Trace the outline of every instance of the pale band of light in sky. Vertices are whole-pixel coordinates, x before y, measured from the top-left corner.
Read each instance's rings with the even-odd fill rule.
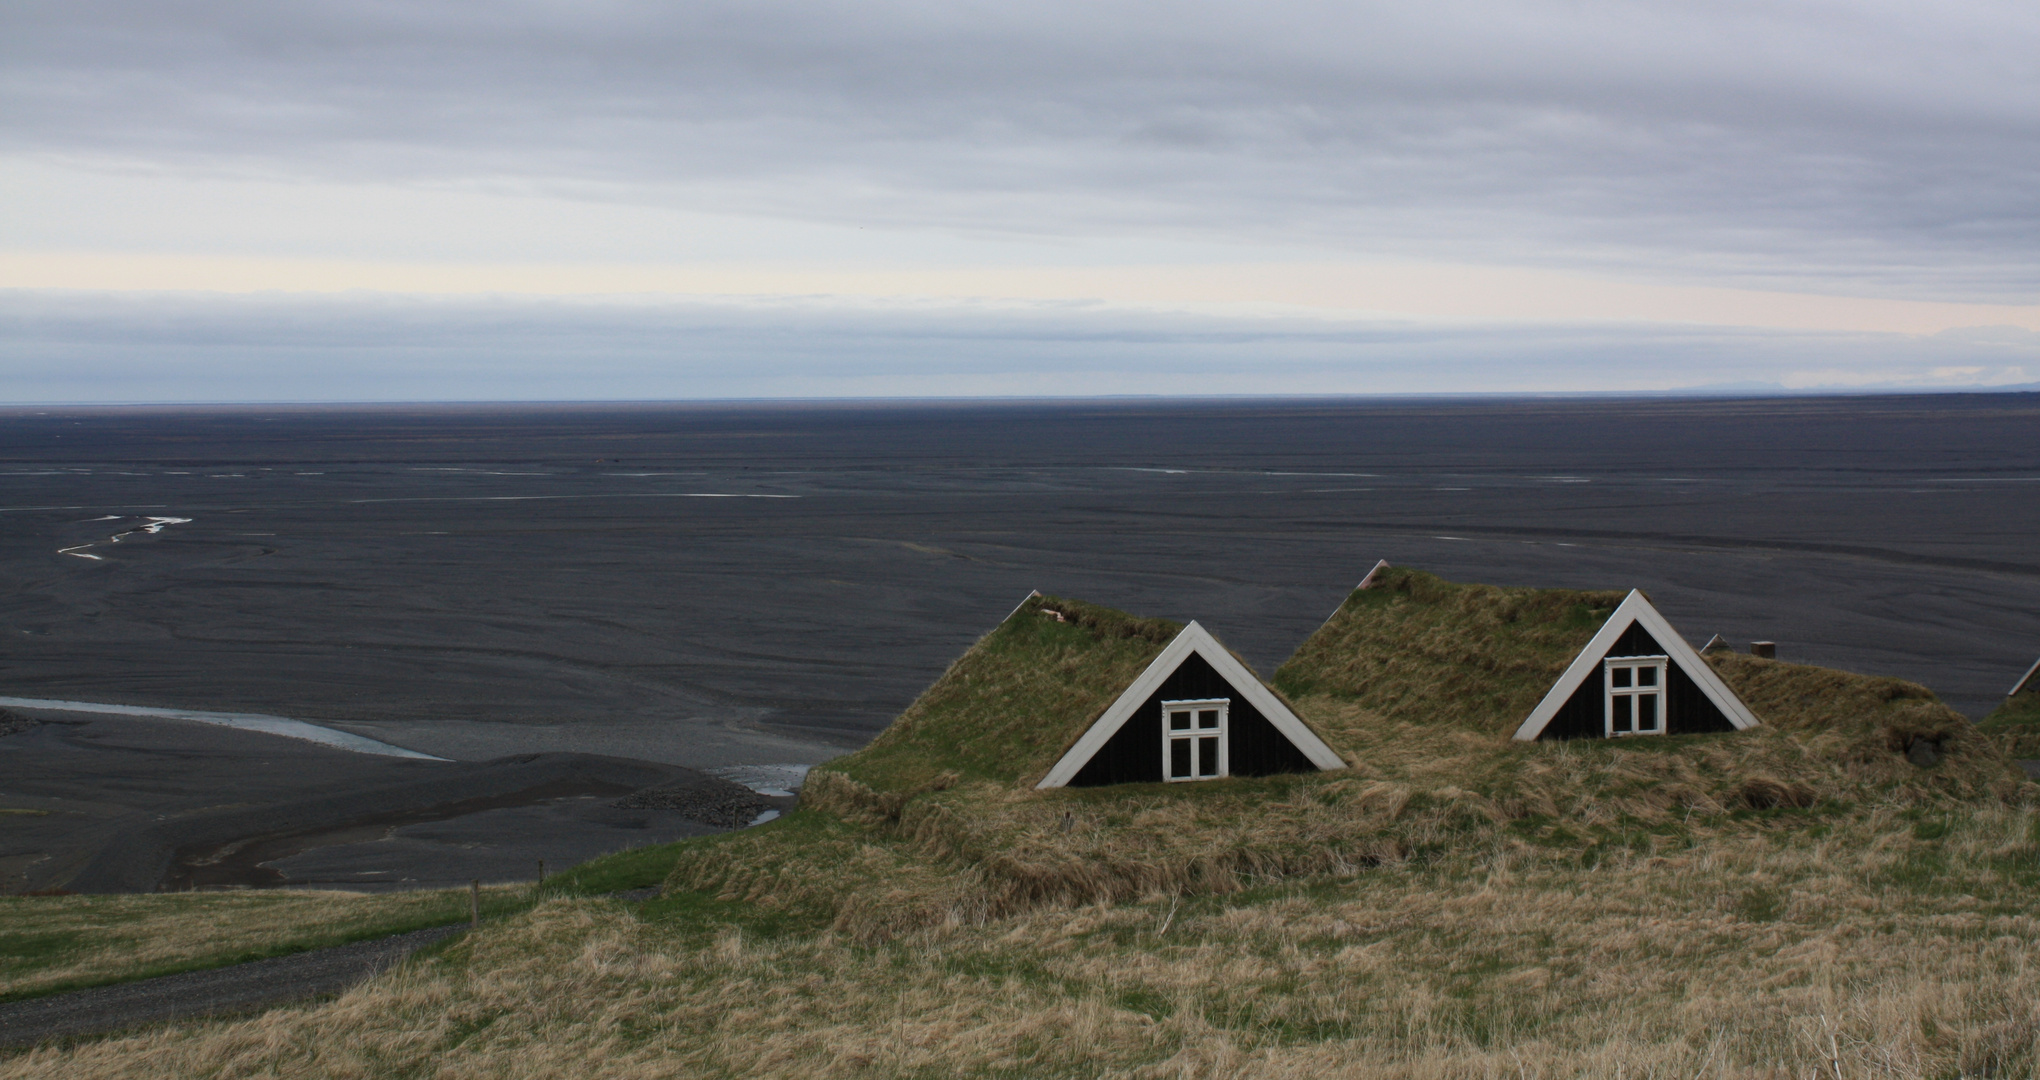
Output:
[[[1553,271],[1440,265],[1248,264],[1089,266],[963,266],[917,269],[840,266],[704,265],[436,264],[195,255],[0,253],[0,287],[122,291],[311,292],[381,291],[429,295],[804,295],[887,299],[1068,300],[1164,306],[1280,305],[1344,313],[1425,319],[1533,321],[1639,320],[1781,329],[1930,334],[1958,328],[2000,325],[2040,331],[2040,306],[1944,303],[1605,280]]]

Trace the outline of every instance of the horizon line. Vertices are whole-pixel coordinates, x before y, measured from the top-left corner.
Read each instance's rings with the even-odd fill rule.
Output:
[[[1999,386],[1922,387],[1885,385],[1861,387],[1705,386],[1659,390],[1557,391],[1405,391],[1374,393],[1274,394],[1145,394],[705,397],[697,398],[533,398],[173,400],[0,402],[0,412],[13,413],[29,410],[158,409],[356,409],[442,407],[464,408],[541,407],[634,407],[744,405],[807,406],[854,405],[914,406],[1067,404],[1094,403],[1159,404],[1274,403],[1562,400],[1610,401],[1671,398],[1729,400],[2040,394],[2040,382]]]

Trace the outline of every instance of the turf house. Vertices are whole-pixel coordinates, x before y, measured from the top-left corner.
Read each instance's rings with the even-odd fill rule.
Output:
[[[1179,782],[1344,768],[1344,763],[1289,705],[1205,629],[1035,593],[971,648],[870,745],[828,767],[862,783],[892,791],[980,778],[1042,789],[1140,782]]]
[[[1515,739],[1604,737],[1741,730],[1757,725],[1756,716],[1640,592],[1632,589],[1514,734]]]
[[[1066,751],[1036,787],[1097,786],[1114,783],[1207,780],[1233,775],[1258,776],[1344,768],[1339,758],[1281,699],[1194,620],[1174,637],[1142,672]]]
[[[1387,719],[1467,727],[1524,741],[1737,731],[1757,726],[1756,714],[1640,592],[1503,588],[1445,582],[1428,573],[1380,565],[1279,672],[1275,682],[1292,697],[1327,692]]]

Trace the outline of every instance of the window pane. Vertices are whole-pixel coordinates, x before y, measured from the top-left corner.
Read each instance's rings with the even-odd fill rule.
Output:
[[[1191,715],[1188,711],[1170,712],[1170,729],[1175,730],[1189,730]]]
[[[1631,675],[1632,669],[1625,667],[1610,668],[1611,686],[1618,688],[1625,688],[1631,686]]]
[[[1644,667],[1637,669],[1637,685],[1647,687],[1656,686],[1658,682],[1658,669],[1654,667]]]
[[[1219,740],[1214,737],[1198,738],[1199,776],[1216,776],[1218,772],[1218,762]]]
[[[1205,710],[1198,713],[1198,727],[1208,729],[1218,727],[1218,712],[1214,710]]]
[[[1612,716],[1612,731],[1619,733],[1626,733],[1632,731],[1632,695],[1617,695],[1611,700]]]
[[[1192,747],[1190,739],[1177,739],[1170,742],[1171,769],[1170,778],[1186,778],[1191,776]]]
[[[1658,694],[1641,694],[1636,696],[1637,704],[1637,731],[1655,731],[1658,727]]]

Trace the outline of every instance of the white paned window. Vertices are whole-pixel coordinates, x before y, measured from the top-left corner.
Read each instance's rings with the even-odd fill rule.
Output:
[[[1195,700],[1166,700],[1161,703],[1163,715],[1163,767],[1165,779],[1171,782],[1210,779],[1228,775],[1227,726],[1230,699],[1199,699]]]
[[[1610,657],[1604,661],[1606,695],[1606,735],[1613,737],[1665,733],[1665,689],[1668,659],[1664,656]]]

